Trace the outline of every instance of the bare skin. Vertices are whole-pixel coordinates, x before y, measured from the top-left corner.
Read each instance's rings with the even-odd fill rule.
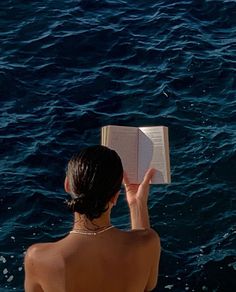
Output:
[[[53,243],[35,244],[28,249],[25,259],[25,292],[32,292],[111,292],[137,292],[150,291],[155,288],[157,281],[159,260],[160,258],[160,242],[159,237],[155,231],[150,228],[147,202],[149,190],[149,182],[154,174],[154,170],[149,170],[146,174],[143,182],[139,185],[130,184],[126,176],[124,177],[124,181],[126,192],[126,196],[130,211],[132,230],[128,231],[122,231],[116,228],[112,228],[102,233],[96,235],[70,234],[60,241]],[[82,215],[75,213],[75,218],[74,229],[92,230],[95,228],[101,228],[105,226],[110,226],[110,215],[112,207],[115,205],[119,194],[117,192],[108,204],[108,210],[100,217],[91,222]],[[67,178],[65,182],[65,191],[70,192]]]

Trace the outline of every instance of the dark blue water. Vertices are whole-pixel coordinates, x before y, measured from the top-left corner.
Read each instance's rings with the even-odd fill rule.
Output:
[[[235,77],[236,65],[236,1],[205,1],[131,0],[36,1],[2,0],[0,6],[0,180],[1,187],[0,207],[0,291],[23,291],[23,254],[28,246],[36,242],[53,241],[68,233],[71,227],[72,218],[63,203],[67,197],[63,189],[64,171],[67,161],[73,153],[85,146],[100,143],[100,126],[109,124],[130,125],[165,125],[169,127],[171,152],[172,184],[167,186],[153,186],[149,202],[152,226],[159,232],[162,243],[159,283],[156,291],[206,291],[233,292],[236,288],[235,192],[236,188],[236,82]],[[113,221],[119,228],[128,228],[130,217],[122,194],[118,206],[113,215]]]

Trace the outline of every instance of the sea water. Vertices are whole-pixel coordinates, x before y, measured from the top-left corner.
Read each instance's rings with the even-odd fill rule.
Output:
[[[66,163],[73,153],[87,146],[100,143],[100,127],[110,124],[137,126],[165,125],[169,126],[172,184],[152,187],[149,199],[150,214],[152,227],[160,234],[162,247],[159,280],[156,291],[208,291],[235,292],[236,247],[235,232],[236,122],[235,75],[236,53],[236,2],[228,0],[159,0],[137,1],[123,0],[39,1],[1,0],[0,5],[0,149],[1,191],[0,200],[0,291],[23,291],[24,268],[23,259],[27,247],[36,242],[54,241],[68,234],[72,224],[72,216],[65,207],[64,201],[68,198],[63,189]],[[128,209],[122,192],[117,207],[113,213],[113,223],[120,228],[129,228]]]

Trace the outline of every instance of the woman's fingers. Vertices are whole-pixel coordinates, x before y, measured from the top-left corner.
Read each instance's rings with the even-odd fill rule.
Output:
[[[152,168],[148,170],[145,174],[144,178],[142,182],[142,185],[149,185],[150,182],[154,175],[155,175],[156,171],[154,168]],[[123,179],[123,183],[126,188],[128,186],[131,185],[128,177],[126,172],[124,172]]]
[[[154,175],[155,175],[156,171],[154,168],[152,168],[148,170],[145,175],[142,183],[144,185],[149,185],[150,182]]]
[[[130,184],[128,177],[126,172],[124,172],[123,177],[123,182],[124,186],[126,186]]]

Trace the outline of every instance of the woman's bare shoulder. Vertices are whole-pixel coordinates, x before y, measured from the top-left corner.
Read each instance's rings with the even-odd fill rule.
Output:
[[[24,265],[25,263],[26,284],[30,287],[37,285],[37,286],[44,287],[46,284],[48,291],[65,291],[64,286],[64,263],[63,259],[61,255],[58,251],[57,245],[53,243],[38,243],[40,244],[35,244],[29,247],[27,251],[25,256],[25,260]],[[48,281],[48,275],[52,275],[53,281]],[[44,291],[39,288],[40,289],[36,291]]]
[[[56,244],[52,243],[36,243],[38,244],[34,244],[27,249],[25,256],[25,263],[27,264],[34,265],[40,267],[46,267],[50,265],[53,261],[55,267],[55,262],[58,266],[61,261],[59,254],[57,251]]]
[[[130,239],[131,240],[137,243],[137,242],[141,242],[142,244],[146,243],[147,244],[152,244],[160,246],[160,239],[159,235],[154,229],[150,228],[146,229],[139,229],[131,230],[128,232]]]
[[[26,257],[32,258],[37,257],[40,255],[42,255],[44,253],[50,252],[50,249],[51,251],[53,245],[55,244],[52,243],[37,243],[32,245],[27,249],[26,253]]]

